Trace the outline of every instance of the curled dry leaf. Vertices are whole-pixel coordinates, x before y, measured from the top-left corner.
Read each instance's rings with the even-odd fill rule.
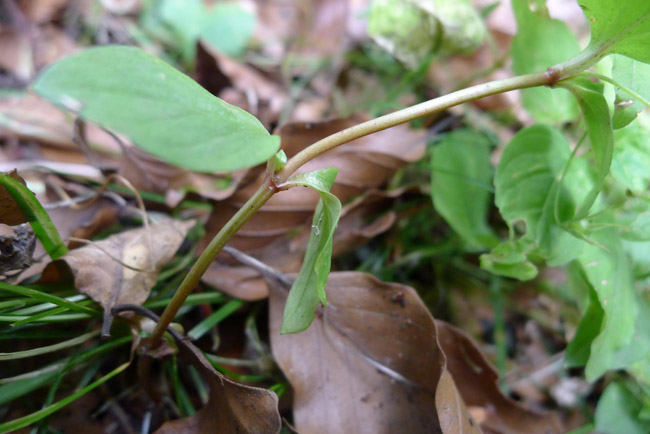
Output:
[[[440,321],[436,321],[439,343],[447,358],[447,366],[456,383],[458,389],[468,406],[481,408],[485,418],[480,424],[486,433],[503,434],[527,433],[536,434],[547,434],[564,432],[557,417],[550,413],[534,411],[525,407],[502,394],[497,385],[497,374],[468,335],[447,323]]]
[[[59,260],[48,265],[43,274],[43,281],[60,280],[68,271],[72,273],[76,288],[81,292],[86,294],[101,305],[108,314],[113,306],[120,304],[142,304],[148,297],[151,289],[156,282],[158,272],[172,258],[184,239],[189,229],[194,225],[195,221],[182,221],[166,218],[151,225],[149,229],[141,228],[126,231],[112,236],[104,240],[70,251]]]
[[[346,432],[365,433],[479,433],[453,386],[453,380],[444,376],[445,358],[437,343],[435,323],[426,307],[412,288],[402,285],[382,282],[368,274],[352,272],[330,274],[327,288],[328,300],[327,307],[319,309],[315,320],[307,331],[291,335],[279,335],[287,291],[273,286],[270,298],[270,336],[274,357],[293,386],[294,392],[294,421],[298,431],[312,433]]]
[[[278,433],[281,428],[281,419],[278,410],[278,399],[275,393],[265,389],[243,385],[230,380],[215,369],[196,346],[187,341],[176,339],[180,353],[186,361],[194,366],[208,383],[210,390],[209,400],[203,408],[190,417],[164,423],[155,434],[203,434],[214,433],[233,434],[248,433],[255,434]]]
[[[413,130],[406,124],[350,142],[322,155],[303,166],[299,172],[307,172],[329,167],[338,167],[339,173],[331,190],[344,204],[357,197],[371,199],[373,195],[363,196],[368,192],[383,186],[399,168],[422,157],[425,151],[425,132]],[[289,273],[300,268],[300,257],[283,259],[279,258],[276,251],[267,256],[263,251],[283,238],[290,242],[291,235],[309,223],[319,198],[319,194],[307,188],[293,188],[275,195],[248,221],[231,241],[230,245],[250,254],[275,258],[271,265]],[[344,119],[338,119],[316,123],[294,123],[283,126],[276,133],[282,137],[282,148],[289,158],[320,139],[365,120],[362,116]],[[218,231],[255,191],[265,175],[261,173],[257,178],[244,185],[227,200],[220,203],[206,225],[207,234],[201,244],[204,248]],[[215,263],[205,276],[206,282],[215,284],[225,291],[229,291],[218,279],[219,265]],[[358,224],[351,218],[350,223],[358,228]],[[290,250],[303,252],[294,245]],[[362,201],[353,206],[361,207]],[[373,228],[380,229],[382,223]],[[372,234],[376,235],[377,231],[373,229]],[[231,292],[235,297],[241,295]]]

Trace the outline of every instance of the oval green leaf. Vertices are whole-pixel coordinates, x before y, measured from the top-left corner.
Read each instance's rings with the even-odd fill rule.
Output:
[[[90,49],[68,57],[50,67],[39,76],[33,87],[36,93],[57,105],[77,113],[83,118],[130,137],[137,146],[169,163],[200,172],[229,171],[254,166],[273,156],[279,147],[280,137],[270,135],[261,123],[252,115],[213,96],[190,78],[164,62],[138,48],[122,46],[109,46]]]

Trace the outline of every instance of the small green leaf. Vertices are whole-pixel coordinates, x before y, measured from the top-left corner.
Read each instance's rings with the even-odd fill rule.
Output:
[[[641,402],[620,382],[610,383],[599,399],[595,415],[595,431],[605,434],[647,434],[650,430],[650,421],[646,420],[642,420],[639,416],[643,406]]]
[[[33,86],[36,93],[61,107],[77,112],[81,117],[130,137],[137,146],[169,163],[200,172],[230,171],[256,165],[273,156],[279,147],[279,137],[270,135],[259,121],[250,114],[215,97],[188,77],[162,61],[137,48],[121,46],[109,46],[90,49],[68,57],[52,65],[40,75]]]
[[[528,2],[521,0],[513,0],[512,4],[517,22],[517,32],[513,40],[511,49],[514,72],[519,75],[543,71],[552,66],[571,58],[581,51],[577,39],[564,22],[534,13],[529,9]],[[556,124],[569,121],[575,118],[578,113],[578,108],[573,97],[563,89],[552,89],[544,87],[521,90],[522,102],[525,108],[538,122]]]
[[[206,15],[204,6],[202,0],[161,0],[158,5],[158,12],[162,21],[172,29],[178,40],[174,45],[179,46],[183,62],[187,64],[192,64],[196,56],[196,44]]]
[[[49,216],[35,196],[28,188],[19,181],[6,174],[0,174],[0,184],[7,190],[29,222],[36,236],[38,237],[49,256],[54,260],[64,255],[68,250],[51,220]]]
[[[503,258],[510,258],[510,253],[504,256],[504,252],[516,252],[526,257],[532,255],[544,259],[551,265],[558,265],[568,262],[579,255],[585,243],[567,232],[566,224],[572,220],[576,209],[576,192],[571,182],[560,182],[571,155],[567,140],[555,129],[549,126],[537,125],[522,130],[516,134],[506,147],[497,168],[495,179],[496,194],[495,201],[504,219],[513,230],[526,231],[517,242],[516,248],[503,246],[494,250],[490,256],[482,257],[482,265],[496,272],[499,270],[494,264],[510,265],[521,264],[522,270],[517,272],[518,276],[526,275],[530,278],[534,277],[532,264],[527,260],[511,258],[513,262],[508,262]],[[565,179],[582,179],[588,182],[588,178],[581,173],[585,171],[583,161],[574,159],[567,169]]]
[[[608,54],[617,53],[627,56],[645,63],[650,63],[650,25],[650,2],[643,0],[577,0],[586,16],[590,25],[591,33],[591,40],[585,52],[599,58]]]
[[[583,86],[583,80],[579,78],[563,84],[577,99],[585,120],[587,131],[593,154],[596,172],[595,184],[582,202],[575,216],[575,221],[586,217],[602,188],[611,166],[614,144],[612,124],[608,106],[602,92]],[[593,83],[586,82],[586,86],[595,87]]]
[[[650,130],[646,129],[635,122],[627,127],[614,131],[614,138],[615,146],[613,150],[613,156],[611,168],[611,173],[614,178],[635,194],[641,194],[647,190],[650,179],[650,140]]]
[[[614,229],[595,231],[591,236],[592,240],[599,245],[587,244],[578,259],[588,281],[595,291],[604,313],[603,321],[599,334],[593,341],[585,372],[588,380],[593,382],[616,364],[615,355],[616,351],[624,347],[630,343],[634,334],[638,310],[637,299],[633,284],[633,277],[630,263],[627,256],[623,250],[621,242]]]
[[[484,254],[480,256],[480,263],[482,268],[495,274],[523,280],[529,280],[534,278],[538,272],[537,268],[528,258],[526,250],[522,244],[510,240],[501,243],[488,254]]]
[[[331,265],[332,243],[333,235],[341,213],[341,204],[338,198],[329,192],[334,182],[338,170],[334,168],[327,168],[311,172],[298,174],[289,178],[284,186],[305,186],[313,188],[321,194],[321,199],[317,206],[312,224],[312,229],[305,256],[301,269],[292,287],[285,306],[281,334],[296,333],[307,329],[312,322],[318,303],[326,304],[325,288]]]
[[[640,62],[624,56],[614,55],[613,58],[612,79],[631,90],[647,100],[650,98],[650,65]],[[614,115],[612,120],[614,129],[623,128],[635,119],[637,115],[645,106],[642,102],[637,100],[633,96],[621,89],[617,87],[616,94]]]
[[[216,3],[207,14],[202,26],[200,33],[201,39],[221,52],[229,56],[236,57],[241,56],[245,50],[255,27],[256,19],[254,14],[242,8],[239,4],[232,2]]]
[[[486,221],[491,192],[492,170],[490,163],[490,143],[484,135],[470,130],[459,130],[447,135],[433,150],[431,165],[432,180],[431,193],[435,209],[473,250],[495,246],[496,238]]]
[[[274,157],[273,166],[274,164],[274,172],[276,173],[280,171],[285,166],[287,161],[287,157],[284,151],[283,150],[279,150]]]

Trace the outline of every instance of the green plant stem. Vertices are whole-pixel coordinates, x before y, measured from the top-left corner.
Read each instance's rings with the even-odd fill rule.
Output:
[[[156,346],[183,303],[217,255],[231,238],[251,216],[255,214],[272,195],[278,191],[277,186],[286,182],[288,178],[307,162],[329,150],[358,138],[447,109],[460,104],[488,96],[519,89],[541,86],[551,86],[561,80],[569,78],[581,72],[584,65],[593,63],[593,59],[579,56],[576,61],[569,61],[551,68],[544,72],[508,78],[481,84],[454,92],[359,124],[336,133],[316,142],[296,155],[276,174],[269,173],[265,182],[234,216],[226,224],[213,239],[186,276],[161,316],[152,335],[151,346]]]
[[[595,72],[590,71],[586,71],[582,74],[593,77],[606,82],[622,90],[627,93],[633,98],[645,105],[646,107],[650,107],[650,101],[649,101],[639,94],[626,86],[609,77]]]
[[[310,160],[340,145],[376,132],[426,116],[452,107],[467,102],[488,96],[519,89],[553,84],[558,81],[570,77],[564,75],[558,76],[546,71],[546,72],[513,77],[481,84],[457,91],[359,124],[346,129],[320,140],[297,154],[287,162],[283,169],[276,176],[276,183],[280,184],[285,182],[293,173]]]
[[[181,284],[164,311],[153,332],[151,346],[155,347],[182,305],[211,263],[226,244],[251,216],[255,214],[276,191],[269,178],[255,193],[221,229],[202,253]]]

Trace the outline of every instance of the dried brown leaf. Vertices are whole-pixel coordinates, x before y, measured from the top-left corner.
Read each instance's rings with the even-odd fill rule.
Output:
[[[68,268],[74,277],[76,287],[80,292],[85,293],[104,307],[105,312],[109,312],[112,307],[119,304],[142,304],[148,297],[151,289],[156,282],[158,271],[172,258],[182,242],[188,230],[194,225],[194,221],[182,221],[166,218],[151,225],[149,231],[145,228],[129,230],[69,252],[60,259],[49,264],[44,273],[45,281],[56,280]]]
[[[11,137],[17,137],[35,140],[42,143],[64,148],[78,150],[78,145],[73,142],[73,119],[51,104],[31,94],[27,94],[19,96],[0,99],[0,138]],[[106,154],[119,154],[121,150],[116,142],[98,127],[88,124],[88,139],[93,149]]]
[[[69,2],[69,0],[19,0],[19,5],[26,17],[31,21],[37,23],[44,23],[53,20]]]
[[[13,198],[3,185],[0,185],[0,223],[11,226],[15,226],[29,221],[23,213]],[[19,176],[16,170],[14,170],[5,174],[25,185],[26,184],[23,178]]]
[[[271,292],[270,305],[270,333],[273,355],[294,388],[294,421],[299,432],[313,433],[345,432],[366,433],[433,433],[437,432],[458,433],[457,426],[469,426],[469,416],[449,379],[444,377],[445,358],[437,343],[435,324],[426,307],[412,288],[402,285],[382,282],[370,275],[352,272],[331,273],[327,286],[328,302],[326,307],[318,311],[316,318],[307,331],[293,335],[279,335],[287,291],[274,287]],[[446,431],[441,430],[440,422],[444,422]]]
[[[10,72],[15,78],[21,82],[26,82],[31,79],[34,69],[30,40],[28,35],[16,27],[4,26],[0,28],[0,68]]]
[[[240,180],[244,178],[246,171],[242,170],[227,174],[202,174],[194,173],[180,167],[169,164],[134,146],[124,146],[123,154],[119,161],[118,172],[127,179],[139,190],[149,191],[166,195],[166,204],[171,207],[176,206],[184,197],[186,192],[190,191],[209,199],[224,200],[234,193]],[[223,184],[223,188],[219,188],[219,184]]]
[[[274,392],[264,389],[240,384],[230,380],[217,371],[213,367],[197,347],[187,341],[177,340],[180,354],[199,371],[210,387],[210,393],[208,403],[200,410],[190,417],[164,423],[155,434],[206,434],[210,433],[236,434],[245,433],[258,434],[279,432],[281,427],[281,419],[278,410],[278,398]]]
[[[559,421],[556,416],[550,413],[534,411],[503,395],[498,389],[496,372],[482,354],[474,342],[463,332],[447,323],[440,321],[436,321],[439,343],[446,356],[448,368],[456,383],[458,390],[468,406],[484,408],[485,420],[480,422],[482,427],[487,433],[504,434],[527,433],[550,434],[564,432]]]

